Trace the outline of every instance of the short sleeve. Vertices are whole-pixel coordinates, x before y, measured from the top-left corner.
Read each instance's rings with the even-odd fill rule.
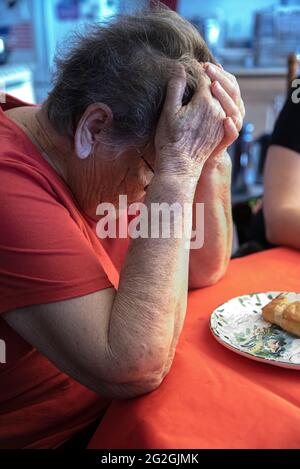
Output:
[[[48,303],[80,296],[104,289],[112,286],[99,259],[88,238],[68,210],[47,187],[47,183],[42,176],[31,168],[24,169],[21,164],[6,164],[2,161],[0,167],[0,313],[29,305]]]
[[[287,148],[296,152],[300,153],[300,103],[293,102],[292,95],[295,90],[293,88],[290,92],[282,110],[279,115],[271,138],[270,145],[278,145]]]

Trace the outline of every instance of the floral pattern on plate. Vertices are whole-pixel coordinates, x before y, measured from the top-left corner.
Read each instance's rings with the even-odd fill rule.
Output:
[[[263,293],[255,293],[234,298],[225,303],[214,310],[210,319],[210,324],[211,330],[216,339],[223,345],[238,353],[255,360],[267,362],[274,365],[291,368],[300,369],[300,338],[286,332],[279,327],[265,321],[262,316],[262,307],[281,293],[288,293],[286,292],[265,292]]]

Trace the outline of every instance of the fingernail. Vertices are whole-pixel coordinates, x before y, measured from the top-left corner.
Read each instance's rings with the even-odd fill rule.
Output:
[[[206,66],[206,71],[210,72],[211,73],[215,73],[215,68],[213,64],[208,64],[207,68]]]

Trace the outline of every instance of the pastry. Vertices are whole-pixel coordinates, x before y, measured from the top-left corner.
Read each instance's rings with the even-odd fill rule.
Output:
[[[264,319],[269,322],[275,324],[279,326],[286,331],[300,337],[300,295],[292,294],[280,294],[280,295],[272,300],[272,301],[262,308],[262,314]]]

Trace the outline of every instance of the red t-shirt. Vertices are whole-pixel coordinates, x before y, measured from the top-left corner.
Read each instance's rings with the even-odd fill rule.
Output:
[[[95,225],[81,213],[67,185],[47,162],[26,135],[3,111],[26,104],[7,96],[7,103],[0,105],[0,340],[5,341],[6,363],[0,363],[0,448],[47,448],[56,447],[98,417],[109,404],[109,400],[99,396],[65,375],[9,327],[1,317],[2,313],[21,307],[73,298],[113,286],[117,287],[119,270],[126,253],[128,240],[119,240],[101,243],[95,233]]]

